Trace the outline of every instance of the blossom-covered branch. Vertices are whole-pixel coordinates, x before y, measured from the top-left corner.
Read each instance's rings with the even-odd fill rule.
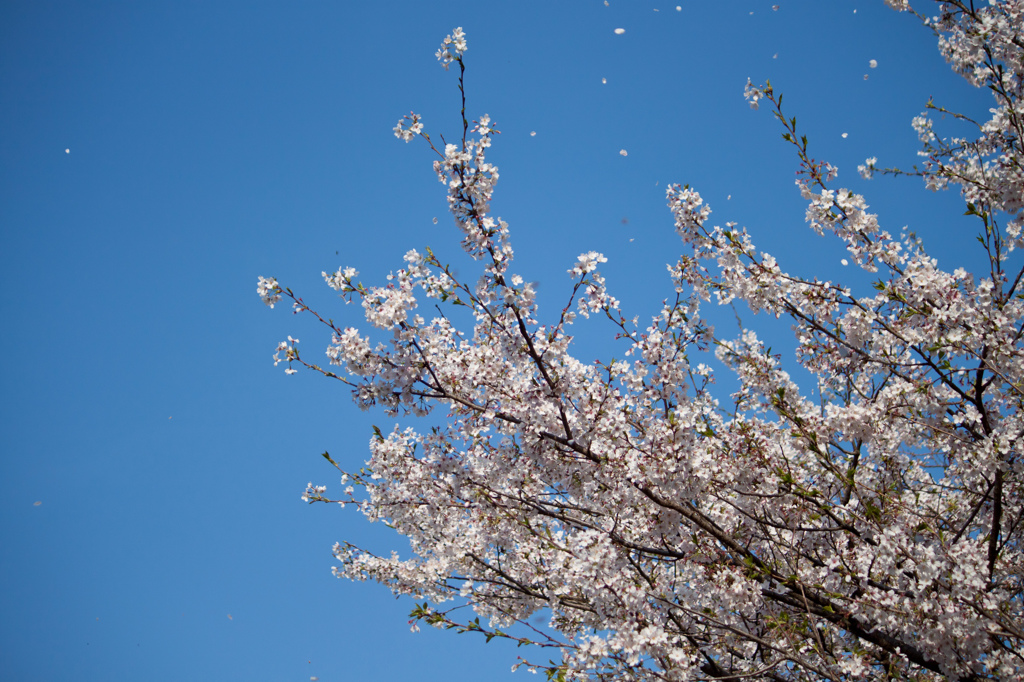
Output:
[[[1024,302],[1019,261],[1024,187],[1021,145],[1024,108],[1024,1],[1000,0],[983,7],[950,1],[923,22],[938,35],[940,52],[971,84],[990,89],[996,104],[974,138],[940,138],[929,118],[914,119],[926,162],[916,171],[932,189],[957,186],[978,226],[988,272],[943,271],[915,240],[885,231],[863,196],[835,184],[836,167],[814,158],[773,86],[746,84],[753,108],[770,105],[799,163],[798,187],[810,229],[840,239],[854,261],[877,278],[873,291],[856,292],[842,283],[792,275],[738,224],[712,225],[712,210],[695,189],[673,184],[666,196],[686,252],[668,267],[674,292],[646,327],[625,317],[598,269],[605,256],[585,251],[569,270],[572,284],[560,314],[544,322],[530,281],[511,271],[514,256],[507,223],[490,210],[499,170],[486,157],[498,132],[488,115],[470,123],[465,114],[465,33],[456,28],[436,53],[444,68],[459,64],[463,127],[461,144],[434,145],[417,113],[403,118],[393,130],[398,139],[427,141],[465,252],[480,265],[479,279],[464,282],[430,250],[410,252],[385,286],[365,286],[351,267],[323,276],[348,302],[360,302],[368,324],[386,333],[382,343],[320,315],[274,279],[259,278],[258,294],[271,307],[285,297],[329,328],[328,371],[301,358],[295,338],[281,343],[274,360],[303,365],[350,385],[358,406],[421,416],[441,410],[429,428],[374,431],[365,469],[343,473],[341,498],[310,482],[302,499],[351,505],[408,537],[413,557],[378,556],[343,542],[335,546],[337,576],[379,582],[419,601],[413,621],[560,651],[555,662],[518,661],[560,680],[691,680],[1019,679],[1024,676],[1024,457]],[[792,319],[799,365],[815,379],[813,392],[803,389],[751,328],[735,339],[717,336],[700,312],[712,299]],[[584,364],[570,353],[575,315],[606,317],[620,360]],[[740,381],[727,409],[713,394],[712,352]],[[473,328],[460,331],[445,310],[468,309]],[[862,174],[901,172],[869,159]],[[441,314],[427,319],[419,306],[428,299]],[[541,610],[551,616],[545,629],[530,620]]]

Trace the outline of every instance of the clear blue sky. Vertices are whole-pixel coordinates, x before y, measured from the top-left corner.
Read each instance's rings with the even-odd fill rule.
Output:
[[[627,313],[648,316],[671,290],[663,265],[681,252],[663,196],[666,182],[691,183],[712,203],[715,221],[739,221],[791,272],[864,283],[866,278],[840,265],[842,248],[809,232],[793,178],[796,163],[769,111],[751,112],[741,96],[746,79],[771,79],[811,141],[811,152],[840,166],[840,182],[863,192],[889,230],[916,229],[951,270],[974,240],[956,194],[931,195],[914,179],[861,181],[855,166],[874,154],[882,165],[912,165],[919,145],[909,123],[929,98],[970,111],[987,110],[988,100],[948,71],[929,32],[874,0],[720,2],[535,1],[469,2],[9,2],[0,7],[0,268],[5,284],[0,310],[5,356],[0,376],[0,677],[12,680],[397,680],[508,679],[516,649],[465,635],[408,631],[409,604],[374,584],[353,584],[332,578],[330,546],[343,538],[384,550],[407,545],[351,510],[305,505],[298,499],[307,481],[337,484],[322,450],[354,469],[365,460],[371,422],[390,426],[386,415],[358,413],[344,390],[311,374],[287,377],[270,362],[276,343],[290,333],[314,359],[330,340],[310,319],[263,307],[255,293],[257,275],[274,276],[343,324],[359,323],[358,308],[344,309],[319,274],[351,264],[377,284],[409,248],[429,246],[467,272],[426,145],[396,141],[390,129],[410,109],[423,114],[428,132],[458,135],[456,74],[442,71],[432,54],[455,25],[468,32],[468,115],[491,114],[501,131],[490,156],[502,172],[494,209],[511,224],[519,274],[540,282],[542,313],[560,309],[576,254],[594,249],[610,257],[603,271]],[[609,328],[583,324],[582,358],[614,355]]]

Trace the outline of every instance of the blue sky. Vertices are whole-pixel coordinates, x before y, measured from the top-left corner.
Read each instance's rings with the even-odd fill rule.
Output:
[[[751,112],[741,96],[746,79],[771,79],[817,155],[840,167],[839,184],[863,191],[888,230],[915,229],[947,268],[969,266],[974,233],[956,193],[930,194],[914,179],[861,181],[854,169],[870,155],[884,165],[911,166],[919,145],[909,123],[930,96],[953,109],[985,112],[990,102],[947,69],[929,32],[875,0],[747,2],[420,2],[5,2],[0,11],[0,257],[6,288],[0,307],[6,357],[0,379],[0,673],[14,680],[219,679],[280,680],[507,679],[517,651],[467,635],[408,631],[409,604],[376,585],[341,582],[330,574],[332,543],[345,539],[383,550],[407,545],[351,510],[305,505],[298,499],[307,481],[337,483],[321,452],[354,469],[365,460],[371,424],[391,425],[385,414],[360,414],[345,391],[311,374],[288,377],[270,361],[276,343],[291,333],[313,359],[330,340],[309,318],[263,307],[255,293],[257,275],[273,276],[342,324],[358,324],[358,307],[344,308],[319,276],[342,265],[358,267],[366,283],[380,283],[408,249],[429,246],[468,275],[426,145],[396,141],[390,129],[411,109],[423,115],[428,132],[458,135],[457,78],[439,67],[432,53],[455,25],[467,32],[467,115],[491,114],[501,132],[489,156],[502,170],[493,209],[511,224],[517,272],[540,283],[541,315],[559,310],[570,287],[566,271],[582,251],[599,250],[610,258],[602,272],[627,313],[648,317],[671,291],[664,265],[682,252],[663,196],[666,183],[691,183],[712,204],[714,221],[737,220],[790,272],[866,284],[869,279],[841,265],[842,247],[807,230],[793,180],[796,163],[769,111]],[[582,358],[614,356],[613,331],[597,323],[579,326]],[[752,325],[784,340],[787,325],[754,318]]]

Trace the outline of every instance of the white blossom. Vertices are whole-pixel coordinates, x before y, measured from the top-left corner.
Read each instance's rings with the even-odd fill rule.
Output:
[[[764,93],[758,88],[753,85],[752,81],[748,78],[744,92],[744,96],[749,103],[751,108],[755,110],[759,109],[759,101],[764,97]]]
[[[280,288],[275,278],[263,278],[261,275],[258,279],[257,292],[263,302],[271,308],[281,299]]]
[[[464,33],[462,27],[457,27],[443,41],[441,47],[436,54],[437,59],[441,62],[442,66],[447,70],[452,62],[461,60],[462,56],[467,51],[467,46]]]

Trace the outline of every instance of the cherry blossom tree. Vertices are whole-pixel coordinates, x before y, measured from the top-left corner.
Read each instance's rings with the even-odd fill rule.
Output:
[[[463,281],[429,249],[410,252],[386,286],[364,286],[352,267],[323,275],[328,285],[362,306],[369,324],[387,333],[383,343],[323,317],[277,280],[259,278],[259,294],[270,307],[285,298],[329,328],[328,369],[307,360],[292,337],[278,346],[278,361],[309,368],[347,385],[360,408],[382,407],[389,415],[435,415],[428,429],[374,430],[366,468],[342,474],[340,495],[310,483],[304,500],[352,505],[409,539],[412,557],[378,556],[345,542],[334,546],[337,576],[376,581],[417,600],[414,621],[529,645],[519,663],[559,680],[690,680],[1024,679],[1024,501],[1024,293],[1014,251],[1024,243],[1024,0],[995,0],[984,6],[953,0],[923,19],[953,70],[994,97],[989,121],[977,122],[933,103],[913,122],[923,144],[920,175],[931,189],[957,187],[978,226],[987,272],[942,271],[914,239],[887,233],[860,194],[834,186],[835,168],[812,157],[772,85],[746,85],[750,106],[771,108],[799,159],[798,185],[811,229],[842,239],[853,261],[877,278],[873,292],[858,296],[841,283],[791,276],[736,224],[711,225],[709,205],[689,186],[671,186],[666,199],[687,252],[669,267],[675,293],[646,327],[626,317],[600,274],[601,253],[583,253],[569,271],[572,290],[562,311],[542,319],[533,286],[513,272],[508,224],[490,210],[498,169],[485,158],[498,132],[490,118],[464,119],[460,142],[436,145],[415,113],[394,127],[397,138],[429,144],[465,251],[481,265],[477,282]],[[817,381],[812,391],[799,386],[753,331],[722,339],[701,315],[702,304],[735,302],[792,322],[799,366]],[[606,318],[623,360],[587,364],[570,353],[576,316]],[[436,54],[444,68],[457,67],[465,112],[466,36],[456,28]],[[930,113],[948,113],[977,130],[971,138],[939,137]],[[736,373],[739,389],[722,403],[712,394],[713,366]],[[472,329],[458,329],[447,312],[461,307],[473,315]],[[868,159],[860,173],[906,173]],[[918,13],[904,0],[887,0],[896,10]],[[441,313],[427,320],[424,298]],[[538,611],[550,618],[547,628],[535,625]]]

